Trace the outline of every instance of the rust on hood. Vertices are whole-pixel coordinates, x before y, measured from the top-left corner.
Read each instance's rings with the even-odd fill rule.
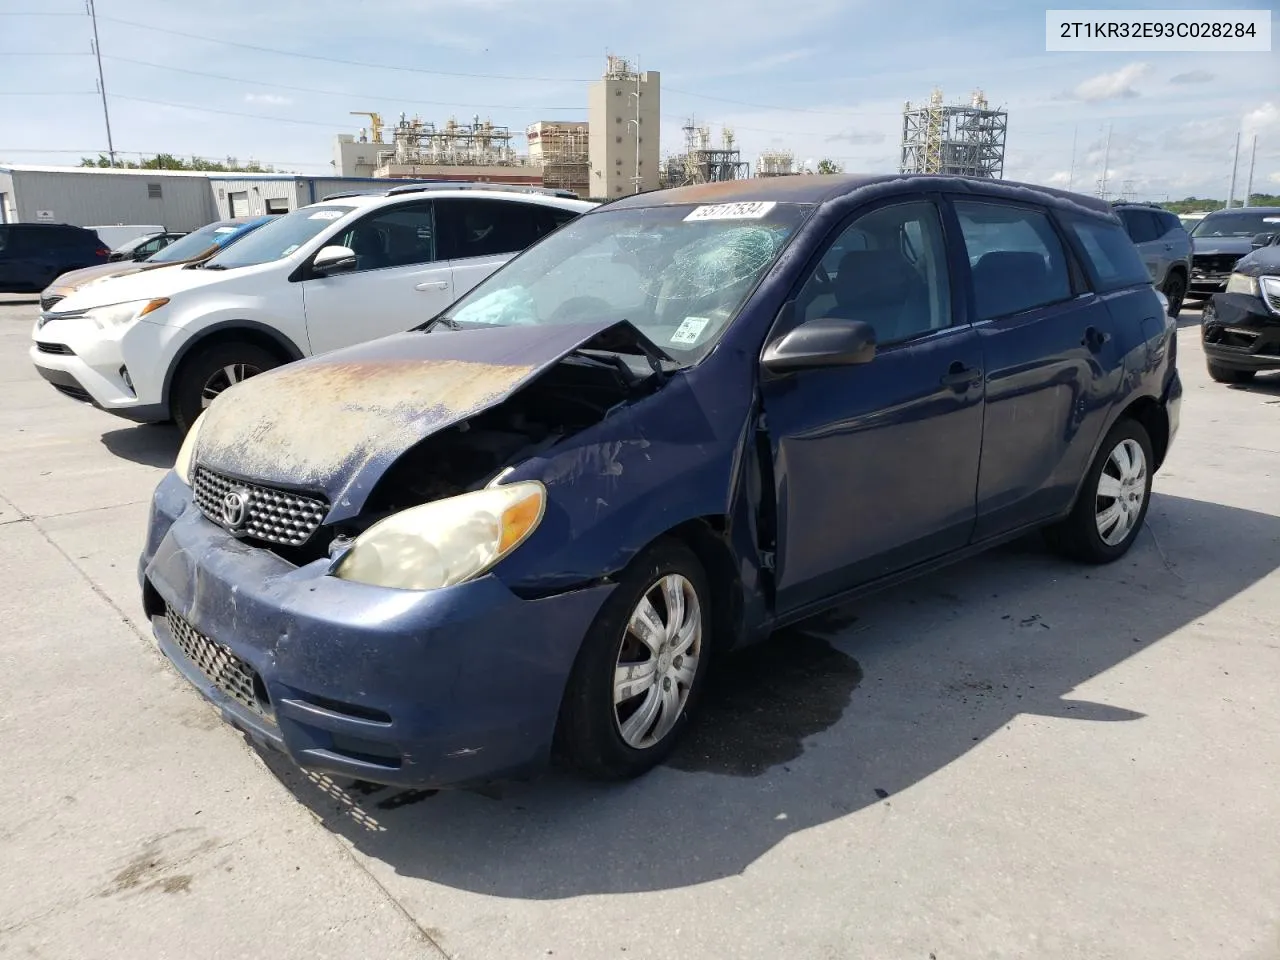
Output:
[[[444,359],[316,363],[289,366],[228,389],[204,415],[196,453],[200,463],[246,477],[324,489],[336,474],[383,457],[397,455],[431,432],[461,420],[504,398],[537,368],[530,366]]]

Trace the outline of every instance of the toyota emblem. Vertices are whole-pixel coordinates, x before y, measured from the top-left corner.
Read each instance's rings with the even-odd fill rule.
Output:
[[[223,496],[221,507],[222,520],[228,529],[236,530],[243,526],[248,518],[250,495],[249,491],[242,488],[237,488],[229,491]]]

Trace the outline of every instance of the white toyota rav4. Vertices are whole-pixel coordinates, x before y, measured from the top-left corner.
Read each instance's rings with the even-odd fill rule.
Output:
[[[404,330],[437,314],[516,254],[595,204],[532,188],[468,188],[431,184],[394,187],[380,193],[335,195],[282,216],[203,263],[165,268],[107,280],[73,293],[37,319],[29,355],[38,372],[60,392],[140,423],[174,420],[184,433],[211,399],[236,381],[293,360]]]

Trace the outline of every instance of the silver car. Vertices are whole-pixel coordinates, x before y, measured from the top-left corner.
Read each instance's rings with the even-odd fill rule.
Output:
[[[1191,267],[1192,243],[1189,234],[1178,216],[1154,204],[1134,203],[1115,204],[1115,209],[1138,250],[1156,288],[1163,293],[1167,301],[1170,316],[1177,317],[1187,293]]]

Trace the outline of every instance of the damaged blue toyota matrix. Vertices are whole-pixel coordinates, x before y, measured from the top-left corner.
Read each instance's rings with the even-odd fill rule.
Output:
[[[1174,326],[1122,226],[1106,203],[1061,191],[997,181],[909,176],[805,176],[693,186],[621,198],[562,226],[420,328],[284,366],[229,388],[204,411],[154,495],[139,580],[160,649],[233,725],[306,768],[396,785],[455,786],[529,775],[555,757],[594,778],[633,778],[665,758],[694,715],[709,672],[728,651],[827,608],[1042,527],[1056,548],[1085,563],[1106,563],[1126,554],[1142,527],[1153,479],[1177,431],[1180,397]]]

